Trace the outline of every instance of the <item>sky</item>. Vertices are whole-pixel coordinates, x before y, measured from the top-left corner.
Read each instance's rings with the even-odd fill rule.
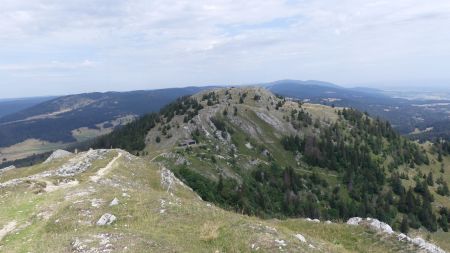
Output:
[[[418,87],[450,88],[450,1],[446,0],[267,0],[126,0],[0,0],[0,98],[66,94],[95,91],[149,89],[195,85],[259,83],[282,79],[319,80],[333,82],[344,86],[397,87],[405,88]]]

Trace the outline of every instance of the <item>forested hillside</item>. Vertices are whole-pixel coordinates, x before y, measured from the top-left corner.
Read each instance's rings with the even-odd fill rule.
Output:
[[[186,88],[180,88],[146,91],[98,93],[92,93],[68,96],[54,99],[19,112],[4,117],[0,119],[0,147],[13,145],[31,138],[52,142],[65,142],[67,143],[76,141],[73,131],[80,128],[100,129],[98,124],[103,124],[107,128],[114,125],[114,120],[128,116],[139,116],[154,111],[158,111],[160,108],[181,96],[192,94],[198,92],[201,88],[190,87]]]
[[[432,148],[412,142],[400,136],[389,123],[352,109],[330,107],[286,100],[261,88],[225,88],[201,93],[194,96],[180,99],[166,107],[158,114],[151,114],[98,140],[93,147],[120,147],[139,155],[148,156],[168,166],[205,200],[214,202],[225,208],[252,215],[264,217],[304,217],[339,220],[355,216],[377,218],[406,233],[411,229],[425,228],[430,231],[447,231],[449,219],[448,172],[445,152],[434,152]],[[195,139],[196,145],[180,147],[188,139]]]

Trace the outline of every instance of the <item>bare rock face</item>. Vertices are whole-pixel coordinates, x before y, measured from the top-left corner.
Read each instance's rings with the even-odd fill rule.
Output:
[[[59,149],[59,150],[54,151],[46,160],[44,163],[45,164],[57,159],[63,158],[68,156],[72,155],[72,153],[64,150]]]
[[[100,149],[98,150],[90,150],[87,152],[77,157],[73,158],[67,163],[65,164],[57,170],[58,175],[61,176],[72,176],[83,172],[90,168],[93,162],[97,160],[105,158],[104,157],[104,155],[108,153],[108,150]]]
[[[96,224],[99,226],[111,225],[113,222],[117,220],[116,216],[113,215],[108,213],[105,213],[97,222]]]

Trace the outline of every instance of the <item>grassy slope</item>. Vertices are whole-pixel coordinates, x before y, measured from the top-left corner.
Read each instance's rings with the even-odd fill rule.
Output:
[[[0,251],[5,252],[72,252],[76,246],[102,250],[108,252],[249,252],[257,248],[262,252],[278,252],[282,250],[290,252],[396,252],[406,246],[390,237],[385,238],[361,227],[355,227],[339,224],[317,224],[302,220],[262,220],[225,211],[202,201],[187,188],[178,184],[169,191],[161,185],[160,168],[157,164],[126,155],[117,160],[109,174],[97,183],[91,182],[88,178],[118,154],[111,150],[105,158],[94,163],[85,173],[72,177],[80,182],[77,186],[36,194],[36,185],[32,180],[15,186],[0,189],[0,228],[12,220],[18,221],[17,228],[0,241]],[[57,168],[64,161],[57,161],[44,166],[40,165],[27,169],[9,172],[9,178],[18,178],[30,175],[27,171],[40,172]],[[119,218],[112,226],[100,227],[93,225],[101,215],[109,211]],[[304,234],[308,243],[303,243],[293,236],[298,233]],[[119,205],[110,207],[109,202],[116,197],[120,200]],[[97,207],[91,206],[94,199],[101,204]],[[275,240],[284,240],[287,246],[282,246]],[[315,249],[310,248],[309,244],[313,245]]]

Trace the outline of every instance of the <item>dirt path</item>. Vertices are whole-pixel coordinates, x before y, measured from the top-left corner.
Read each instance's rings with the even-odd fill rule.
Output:
[[[9,233],[13,231],[16,227],[17,226],[17,222],[16,221],[12,221],[10,222],[3,227],[0,231],[0,241]]]
[[[105,176],[111,169],[114,164],[122,155],[122,153],[118,152],[120,153],[105,166],[105,167],[98,170],[95,175],[90,177],[90,180],[94,182],[98,182],[98,180]]]
[[[167,152],[162,152],[164,153],[161,153],[157,155],[150,160],[150,162],[152,162],[158,158],[167,154]]]

